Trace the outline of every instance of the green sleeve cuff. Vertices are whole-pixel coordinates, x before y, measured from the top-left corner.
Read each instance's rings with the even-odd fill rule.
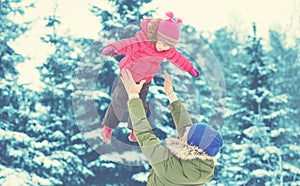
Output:
[[[132,122],[133,128],[136,134],[136,138],[139,134],[140,133],[142,133],[146,131],[151,131],[152,133],[152,128],[148,122],[146,115],[145,108],[144,108],[142,100],[139,98],[134,98],[128,101],[128,107],[130,118]]]
[[[184,134],[186,130],[186,127],[188,127],[192,125],[193,124],[188,112],[180,100],[177,100],[170,104],[170,109],[173,120],[178,133],[179,137],[182,137]]]
[[[128,101],[128,107],[130,114],[132,120],[136,120],[138,118],[146,118],[146,115],[145,108],[144,108],[142,100],[139,98],[133,98]]]

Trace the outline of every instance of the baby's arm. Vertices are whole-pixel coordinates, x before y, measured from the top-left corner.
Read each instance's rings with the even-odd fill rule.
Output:
[[[106,47],[110,46],[114,48],[116,52],[117,55],[126,54],[127,54],[138,51],[142,46],[143,44],[143,40],[141,36],[143,33],[144,35],[143,31],[139,31],[134,37],[123,39],[116,42],[112,43]]]
[[[172,63],[178,67],[182,70],[186,72],[189,72],[192,76],[197,77],[201,76],[200,75],[200,71],[196,69],[190,61],[184,56],[174,48],[171,48],[166,58],[168,60]]]

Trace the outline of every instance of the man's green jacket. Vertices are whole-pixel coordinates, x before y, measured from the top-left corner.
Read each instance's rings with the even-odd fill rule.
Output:
[[[186,143],[181,141],[180,138],[184,135],[186,128],[192,125],[192,121],[187,111],[179,99],[170,104],[170,109],[172,116],[179,138],[170,138],[166,139],[167,147],[163,146],[160,141],[153,132],[151,127],[147,119],[145,111],[141,99],[137,98],[128,100],[128,107],[133,126],[134,132],[137,138],[140,147],[147,160],[148,160],[152,168],[148,177],[147,186],[178,186],[176,185],[187,186],[192,185],[199,186],[204,184],[212,179],[214,172],[214,164],[213,157],[209,156],[203,152],[203,150],[195,146],[191,146]]]

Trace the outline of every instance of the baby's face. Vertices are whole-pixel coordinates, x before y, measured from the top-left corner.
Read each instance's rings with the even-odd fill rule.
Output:
[[[156,45],[156,50],[159,52],[165,51],[170,49],[172,47],[160,41],[157,41],[155,47]]]

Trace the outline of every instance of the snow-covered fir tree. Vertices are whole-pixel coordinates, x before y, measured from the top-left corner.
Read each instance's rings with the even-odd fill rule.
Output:
[[[86,180],[94,175],[87,167],[88,162],[83,158],[89,148],[85,142],[74,118],[72,103],[72,92],[74,89],[72,82],[75,69],[80,59],[81,51],[81,40],[67,35],[61,35],[59,31],[61,23],[55,12],[57,7],[55,7],[53,14],[46,17],[45,20],[47,31],[46,35],[40,39],[47,44],[53,49],[44,63],[38,67],[41,75],[41,80],[44,84],[44,88],[39,94],[39,101],[41,105],[46,111],[39,116],[38,121],[43,130],[41,131],[36,131],[39,136],[39,141],[43,142],[44,146],[44,152],[36,159],[42,168],[43,174],[53,177],[58,180],[64,185],[79,185],[86,184]],[[49,165],[45,166],[43,161],[46,161]]]
[[[22,5],[20,0],[10,1],[3,0],[5,1],[1,1],[0,10],[1,13],[0,18],[1,22],[0,27],[1,32],[0,37],[1,42],[0,53],[0,138],[0,146],[1,150],[0,154],[1,158],[0,163],[0,185],[35,185],[39,184],[50,185],[54,183],[60,183],[54,178],[50,177],[46,177],[38,171],[40,167],[36,162],[34,158],[40,155],[43,148],[43,143],[38,141],[34,135],[29,131],[36,130],[41,130],[41,128],[32,128],[35,122],[35,116],[31,113],[36,110],[35,105],[37,101],[35,98],[36,94],[32,90],[28,90],[25,85],[19,84],[18,80],[19,76],[19,73],[16,68],[17,64],[24,62],[25,57],[17,54],[10,44],[26,32],[30,25],[30,22],[15,23],[14,18],[18,16],[25,16],[34,6],[33,2],[28,1],[28,2]]]

